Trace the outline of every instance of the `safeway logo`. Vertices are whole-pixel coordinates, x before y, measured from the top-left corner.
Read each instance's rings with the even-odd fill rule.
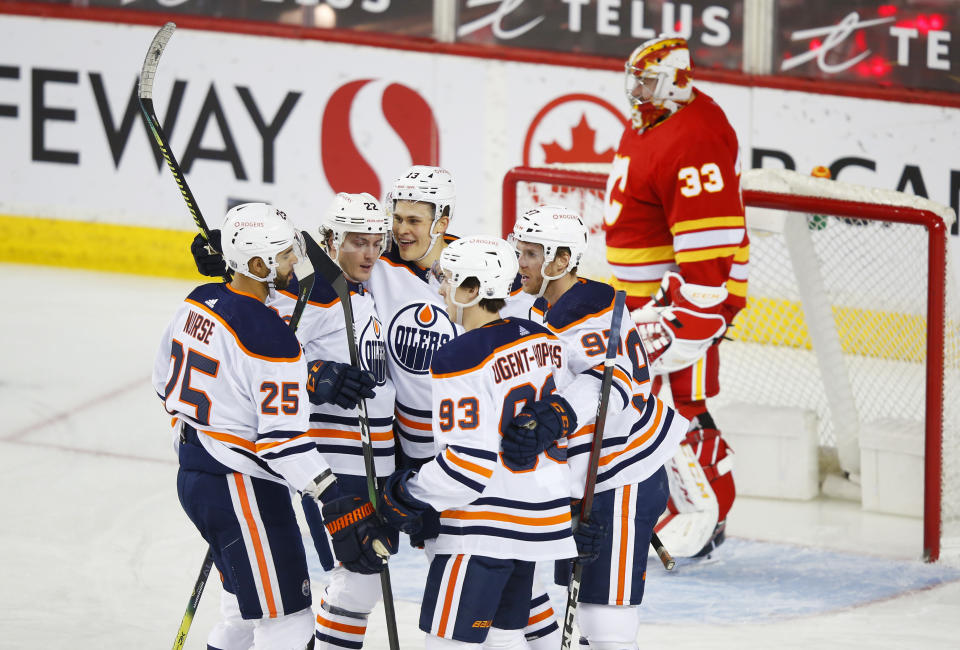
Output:
[[[544,106],[536,115],[528,128],[523,148],[523,165],[539,165],[555,163],[608,163],[612,161],[627,119],[614,105],[600,98],[585,94],[570,94],[556,98]]]
[[[404,85],[368,79],[351,81],[337,89],[330,98],[323,112],[320,135],[321,162],[328,182],[333,192],[368,192],[376,196],[383,196],[384,188],[408,164],[439,165],[439,131],[431,106],[418,92]],[[383,151],[398,140],[406,152],[397,152],[396,161],[390,161],[391,156]]]

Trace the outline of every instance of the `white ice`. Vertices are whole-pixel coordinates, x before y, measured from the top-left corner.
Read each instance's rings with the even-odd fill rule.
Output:
[[[0,648],[162,648],[171,646],[205,550],[202,541],[179,507],[175,487],[176,463],[172,452],[168,420],[148,381],[161,330],[192,283],[15,265],[0,265],[0,288],[7,297],[0,322],[0,414],[0,492],[3,506],[0,515]],[[739,498],[729,518],[730,541],[710,564],[684,564],[670,576],[651,561],[640,648],[926,648],[960,648],[960,572],[920,562],[920,520],[864,513],[854,503],[826,500],[798,503]],[[419,557],[408,549],[393,561],[402,648],[423,647],[423,633],[417,629],[419,603],[405,595],[420,593],[423,575]],[[213,573],[186,643],[187,648],[205,648],[205,635],[215,621],[219,587]],[[366,648],[387,648],[382,609],[371,614]]]

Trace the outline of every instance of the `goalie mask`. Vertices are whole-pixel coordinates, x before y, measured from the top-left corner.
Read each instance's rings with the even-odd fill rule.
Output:
[[[625,91],[632,108],[631,115],[634,127],[641,130],[653,125],[677,111],[685,103],[691,100],[693,90],[690,57],[687,41],[683,38],[662,36],[644,42],[632,52],[625,65]]]
[[[351,194],[342,192],[337,194],[321,221],[320,234],[325,244],[331,236],[339,258],[347,233],[381,235],[380,255],[386,250],[391,226],[391,219],[383,210],[378,200],[368,193]]]
[[[433,220],[430,231],[430,244],[423,256],[413,261],[419,261],[428,255],[435,245],[437,239],[444,233],[434,232],[437,221],[444,216],[452,218],[455,205],[455,188],[452,176],[446,169],[430,166],[416,165],[409,168],[401,177],[396,180],[386,200],[391,212],[395,209],[397,201],[405,201],[427,203],[433,206]]]
[[[516,253],[512,246],[503,240],[487,236],[473,236],[454,240],[440,254],[439,265],[442,275],[442,282],[447,283],[454,292],[451,296],[451,300],[457,307],[455,322],[462,324],[462,309],[478,304],[483,299],[506,299],[510,294],[511,288],[518,272],[518,265]],[[461,303],[456,300],[455,290],[471,277],[476,278],[480,284],[477,296],[468,303]]]
[[[295,254],[298,258],[304,258],[304,248],[302,236],[295,228],[284,212],[270,205],[263,203],[249,203],[236,206],[227,212],[221,230],[221,244],[223,257],[230,269],[260,282],[273,283],[276,278],[278,266],[277,256],[292,246]],[[258,257],[263,260],[269,271],[267,277],[258,277],[249,270],[249,261]]]
[[[587,228],[578,214],[562,206],[546,205],[528,210],[517,219],[512,233],[507,239],[514,247],[518,241],[543,245],[544,260],[541,267],[543,279],[537,297],[543,296],[549,281],[557,279],[578,267],[587,247]],[[558,275],[549,276],[546,271],[548,265],[555,260],[558,250],[563,247],[570,249],[570,258],[567,265]]]

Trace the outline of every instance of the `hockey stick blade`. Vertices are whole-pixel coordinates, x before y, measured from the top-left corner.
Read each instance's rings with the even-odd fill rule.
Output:
[[[210,241],[210,230],[189,187],[179,164],[170,148],[169,143],[154,109],[153,100],[153,87],[160,60],[176,28],[175,22],[168,22],[162,26],[153,39],[142,66],[138,86],[138,98],[141,109],[141,115],[167,165],[171,172],[192,217],[203,238],[208,242]],[[229,272],[223,276],[225,281],[229,282],[231,278]]]

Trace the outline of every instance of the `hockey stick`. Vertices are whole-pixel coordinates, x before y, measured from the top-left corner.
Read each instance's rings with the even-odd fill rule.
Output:
[[[141,70],[138,87],[138,97],[143,119],[151,132],[159,150],[164,158],[180,190],[182,196],[200,233],[210,246],[210,231],[183,174],[179,164],[169,147],[168,142],[153,106],[153,85],[160,59],[176,27],[174,22],[166,22],[157,33],[152,41]],[[230,282],[229,271],[224,277],[225,282]]]
[[[176,27],[174,22],[166,22],[153,38],[141,69],[138,85],[138,96],[142,118],[149,129],[175,180],[195,223],[210,249],[210,231],[168,142],[153,107],[153,85],[161,57]],[[180,650],[184,643],[202,594],[213,563],[212,550],[208,547],[207,552],[184,615],[172,650]],[[298,299],[289,326],[295,331],[305,303],[311,291],[314,280],[314,274],[310,274],[300,282]],[[228,284],[231,279],[229,272],[222,277]]]
[[[351,365],[357,368],[361,368],[354,327],[354,320],[349,288],[342,270],[313,238],[305,231],[303,235],[306,245],[307,255],[316,273],[331,285],[338,296],[344,313],[344,319]],[[360,433],[369,500],[378,516],[380,511],[372,446],[365,400],[361,398],[358,402]],[[398,632],[389,569],[386,565],[380,575],[383,600],[386,617],[389,644],[390,650],[399,650]],[[373,544],[375,551],[384,558],[388,557],[388,553],[378,539]]]
[[[606,417],[612,384],[615,361],[620,340],[620,331],[626,296],[625,291],[616,291],[610,329],[608,336],[600,395],[583,496],[581,503],[581,521],[588,521],[593,502]],[[573,571],[568,587],[561,646],[562,650],[570,650],[572,643],[574,622],[577,608],[583,569],[582,564],[575,558],[573,564]]]
[[[213,563],[212,550],[208,547],[207,553],[205,557],[198,577],[195,584],[173,646],[173,650],[181,650],[185,642],[186,636],[189,630]]]
[[[672,571],[675,567],[675,560],[665,547],[656,532],[652,532],[651,544],[659,557],[663,565],[667,571]]]

